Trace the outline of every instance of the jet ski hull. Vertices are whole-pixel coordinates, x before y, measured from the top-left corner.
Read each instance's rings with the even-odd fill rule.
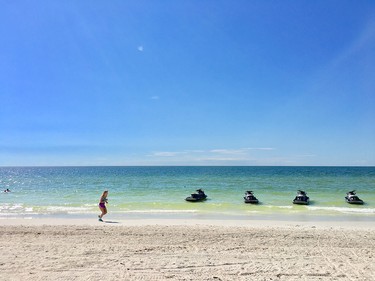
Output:
[[[350,200],[347,198],[345,198],[346,202],[350,204],[353,204],[360,205],[364,204],[363,200],[359,199]]]
[[[259,202],[259,200],[254,197],[252,198],[248,198],[244,197],[244,201],[245,203],[254,204],[258,204]]]
[[[308,205],[309,204],[309,200],[305,201],[293,200],[293,204],[302,205]]]
[[[254,204],[258,204],[259,202],[259,200],[253,195],[253,191],[246,191],[245,196],[246,197],[243,197],[245,203]]]
[[[305,196],[298,196],[293,200],[293,204],[304,205],[308,205],[309,203],[309,197]]]
[[[206,199],[206,197],[199,198],[187,197],[185,200],[189,202],[198,202],[205,201]]]

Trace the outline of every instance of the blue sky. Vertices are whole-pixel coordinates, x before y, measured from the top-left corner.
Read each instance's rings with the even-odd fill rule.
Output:
[[[375,1],[240,1],[161,0],[149,1],[69,1],[1,1],[0,18],[0,166],[31,165],[375,165]]]

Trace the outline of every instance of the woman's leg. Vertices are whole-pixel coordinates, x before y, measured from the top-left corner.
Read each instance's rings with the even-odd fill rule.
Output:
[[[100,220],[106,213],[107,215],[107,211],[106,207],[102,208],[104,207],[99,207],[102,213],[100,214],[102,215],[99,215]]]

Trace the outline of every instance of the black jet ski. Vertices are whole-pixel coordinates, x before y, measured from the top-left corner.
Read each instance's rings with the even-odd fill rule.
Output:
[[[306,193],[305,191],[299,190],[298,190],[297,194],[294,200],[293,199],[293,204],[308,205],[309,203],[309,198]]]
[[[348,192],[346,197],[345,198],[346,202],[350,204],[362,204],[364,203],[363,200],[360,199],[356,194],[355,190]]]
[[[258,204],[259,202],[259,200],[254,196],[253,191],[246,191],[245,195],[244,200],[245,203]]]
[[[207,196],[202,189],[200,189],[196,190],[197,193],[190,194],[192,195],[188,197],[184,200],[191,202],[197,202],[206,200]]]

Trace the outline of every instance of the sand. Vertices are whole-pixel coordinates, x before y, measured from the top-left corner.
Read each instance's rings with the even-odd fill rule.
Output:
[[[247,222],[242,227],[240,222],[176,221],[128,221],[101,223],[95,221],[65,220],[0,220],[0,280],[236,280],[375,280],[375,230],[374,223],[354,224],[350,227],[343,227],[346,223],[336,224],[287,223],[267,221]]]

